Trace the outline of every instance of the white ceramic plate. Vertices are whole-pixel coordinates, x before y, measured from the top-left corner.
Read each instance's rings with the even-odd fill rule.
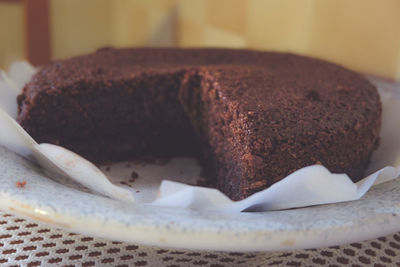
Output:
[[[71,182],[57,182],[48,178],[34,165],[0,146],[0,207],[4,210],[74,232],[115,240],[167,247],[231,251],[257,251],[314,248],[360,241],[386,235],[400,230],[400,179],[376,186],[359,201],[289,210],[257,213],[228,214],[208,212],[201,212],[185,209],[157,207],[144,204],[130,205],[93,194]],[[199,169],[194,160],[186,159],[175,159],[165,165],[143,164],[137,163],[127,167],[125,162],[113,167],[107,174],[116,182],[120,179],[128,180],[132,169],[139,173],[140,177],[132,185],[137,191],[137,197],[144,201],[154,198],[160,177],[180,181],[185,177],[194,180],[198,177]],[[26,181],[25,187],[17,187],[16,182]]]

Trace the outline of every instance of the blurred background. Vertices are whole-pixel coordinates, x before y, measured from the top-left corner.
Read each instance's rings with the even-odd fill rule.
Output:
[[[400,79],[400,0],[394,0],[0,0],[0,68],[7,69],[11,61],[25,59],[36,65],[44,64],[52,59],[68,57],[90,52],[102,46],[126,47],[139,46],[218,47],[247,48],[265,50],[286,51],[326,59],[343,65],[358,71],[392,79]]]

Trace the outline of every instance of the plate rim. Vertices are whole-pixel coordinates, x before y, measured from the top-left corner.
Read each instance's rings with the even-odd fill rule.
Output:
[[[0,174],[0,208],[13,214],[72,232],[113,240],[163,247],[190,249],[240,252],[277,251],[325,247],[357,242],[378,237],[400,231],[400,197],[391,185],[395,184],[395,190],[400,190],[400,179],[394,180],[376,186],[360,200],[361,208],[354,202],[348,202],[281,211],[227,214],[215,212],[197,211],[180,208],[150,206],[145,204],[127,205],[115,200],[77,190],[49,179],[37,170],[31,163],[7,150],[0,151],[0,168],[8,168]],[[332,217],[324,218],[328,211],[346,209],[359,209],[369,212],[367,216],[352,215],[352,220],[346,221],[348,215],[339,218],[331,224],[327,224]],[[397,195],[379,195],[377,206],[365,209],[362,204],[371,204],[375,200],[373,193],[377,190],[392,192]],[[24,171],[28,182],[26,188],[17,188],[15,183]],[[297,214],[303,214],[304,210],[310,211],[297,222],[286,221]],[[70,199],[78,196],[81,203]],[[384,203],[395,203],[388,208]],[[305,225],[296,225],[304,220]],[[313,221],[308,217],[313,213]],[[52,202],[55,198],[59,203]],[[281,218],[286,218],[285,223]],[[260,220],[272,220],[266,222]]]

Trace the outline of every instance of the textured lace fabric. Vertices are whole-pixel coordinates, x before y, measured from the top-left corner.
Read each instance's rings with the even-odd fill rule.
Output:
[[[106,265],[119,266],[168,266],[172,267],[185,266],[208,266],[212,267],[227,266],[267,266],[272,265],[287,266],[322,265],[337,266],[348,265],[361,266],[365,265],[384,266],[400,266],[400,233],[394,234],[365,242],[327,248],[278,252],[238,253],[232,252],[198,251],[178,249],[170,249],[117,242],[67,232],[49,226],[0,211],[0,266],[46,266],[50,265],[63,266],[102,266]]]

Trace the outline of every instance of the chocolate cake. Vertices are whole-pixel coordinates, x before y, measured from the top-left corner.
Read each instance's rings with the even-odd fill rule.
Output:
[[[210,182],[234,200],[242,199],[273,184],[298,169],[312,164],[322,164],[334,173],[347,173],[355,182],[362,177],[372,152],[378,145],[381,120],[381,104],[375,87],[360,75],[337,65],[315,59],[289,54],[246,50],[145,48],[125,49],[103,48],[92,54],[52,62],[40,69],[18,98],[19,110],[18,121],[36,141],[62,145],[95,162],[116,161],[146,156],[171,156],[190,155],[198,157],[206,168]]]

